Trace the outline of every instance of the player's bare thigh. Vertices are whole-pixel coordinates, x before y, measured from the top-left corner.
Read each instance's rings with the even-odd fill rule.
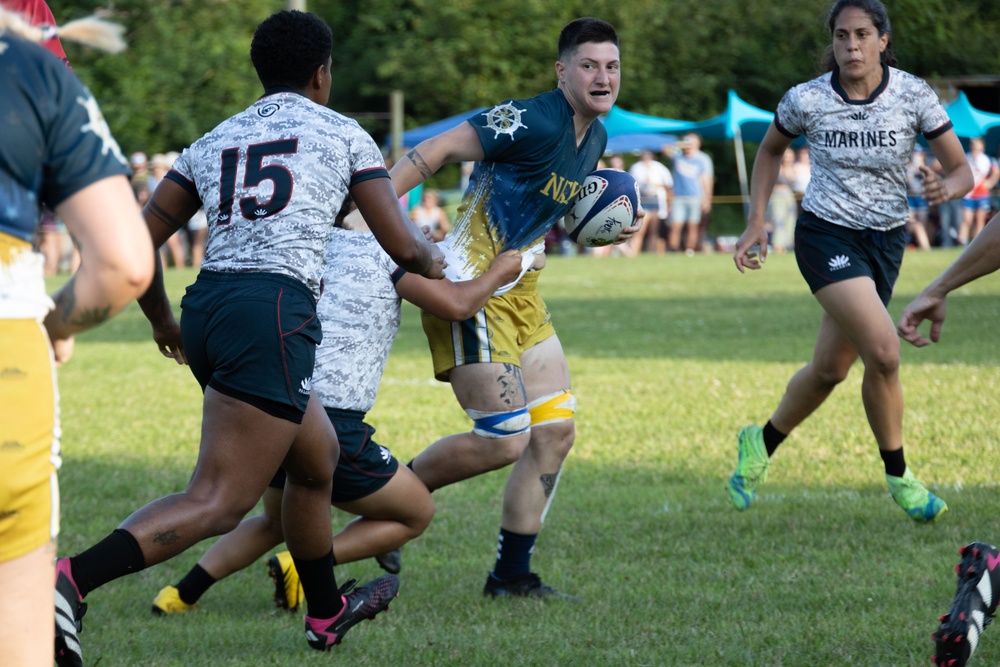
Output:
[[[571,387],[568,365],[558,337],[554,335],[525,351],[522,357],[522,372],[529,405],[534,405],[548,397],[557,396],[563,391],[568,398]],[[569,417],[553,420],[542,417],[542,423],[538,423],[538,415],[533,414],[529,448],[538,450],[536,456],[540,456],[545,465],[560,465],[572,446],[575,436],[575,426],[571,412]],[[564,397],[556,400],[565,401]]]
[[[554,335],[523,352],[520,367],[512,364],[480,363],[458,366],[451,371],[450,380],[456,397],[463,408],[496,412],[523,408],[530,400],[556,392],[570,390],[570,376],[567,362],[558,337]]]
[[[521,374],[528,401],[560,391],[569,391],[571,387],[569,370],[563,349],[557,336],[553,335],[523,352],[521,359]]]
[[[25,555],[0,563],[0,586],[4,592],[0,599],[0,665],[51,665],[53,660],[53,631],[55,619],[52,590],[52,583],[55,577],[54,560],[56,550],[54,541],[50,541]]]
[[[487,412],[502,412],[524,408],[527,402],[521,368],[513,364],[492,363],[475,363],[458,366],[451,370],[449,380],[456,398],[463,409],[469,409]]]
[[[388,483],[377,491],[355,501],[333,503],[337,508],[350,513],[370,519],[392,521],[415,526],[422,532],[430,522],[434,512],[434,502],[424,483],[406,466],[401,465],[396,473]]]

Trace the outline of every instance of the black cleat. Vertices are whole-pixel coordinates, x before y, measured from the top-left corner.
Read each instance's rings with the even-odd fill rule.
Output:
[[[940,617],[940,625],[932,635],[935,645],[935,653],[932,657],[932,662],[940,667],[964,667],[976,649],[981,633],[993,620],[997,607],[996,593],[1000,580],[993,579],[1000,574],[1000,551],[988,544],[976,542],[960,548],[961,561],[956,567],[958,578],[956,593],[949,612]]]
[[[341,642],[347,631],[362,620],[373,620],[378,613],[388,609],[390,602],[398,596],[399,580],[393,575],[384,575],[356,589],[344,598],[344,606],[340,613],[331,619],[318,619],[305,615],[306,638],[311,648],[322,651],[327,651]],[[353,579],[340,589],[342,593],[353,585]]]
[[[511,596],[520,597],[528,597],[548,599],[560,599],[568,601],[579,601],[578,597],[566,594],[542,583],[540,577],[533,572],[508,581],[504,581],[496,578],[491,571],[488,576],[483,592],[484,596],[490,596],[494,598]]]
[[[83,667],[82,651],[78,636],[82,629],[82,619],[87,610],[87,604],[82,601],[78,588],[73,580],[68,557],[57,560],[55,590],[55,662],[60,667]]]
[[[382,569],[390,574],[398,574],[401,570],[401,553],[399,549],[394,550],[375,556],[375,560]]]

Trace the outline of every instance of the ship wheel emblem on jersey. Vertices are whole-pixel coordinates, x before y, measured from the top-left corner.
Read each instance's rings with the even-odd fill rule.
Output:
[[[514,132],[522,127],[527,128],[521,121],[521,115],[527,109],[518,109],[511,103],[504,103],[506,104],[497,105],[486,114],[487,127],[495,132],[495,138],[502,134],[510,135],[512,140]]]

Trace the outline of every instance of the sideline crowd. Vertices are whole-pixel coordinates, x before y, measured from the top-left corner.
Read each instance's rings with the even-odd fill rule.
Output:
[[[664,144],[658,153],[646,148],[635,157],[614,153],[599,161],[598,169],[611,168],[630,172],[640,186],[641,204],[645,212],[642,229],[626,244],[598,248],[585,248],[570,242],[562,224],[556,225],[545,240],[547,254],[634,257],[642,253],[658,254],[727,251],[726,239],[709,233],[716,180],[713,158],[702,149],[701,136],[691,132],[675,143]],[[932,154],[917,144],[908,166],[907,191],[911,218],[907,227],[908,248],[918,250],[967,246],[1000,209],[1000,159],[987,155],[982,137],[970,139],[966,156],[975,179],[975,188],[965,197],[930,207],[923,196],[919,166],[925,164],[938,171],[940,167]],[[794,226],[812,169],[808,146],[787,150],[766,212],[770,246],[775,253],[792,252],[794,244]],[[46,211],[40,224],[36,247],[45,257],[46,275],[76,272],[80,257],[62,223],[51,211]],[[450,231],[455,209],[446,205],[447,192],[430,188],[399,198],[413,222],[431,227],[435,240],[440,241]],[[164,268],[200,267],[207,237],[207,221],[201,209],[160,253]],[[157,153],[150,158],[143,151],[135,151],[128,158],[133,171],[132,186],[138,202],[143,205],[179,154],[175,152]]]

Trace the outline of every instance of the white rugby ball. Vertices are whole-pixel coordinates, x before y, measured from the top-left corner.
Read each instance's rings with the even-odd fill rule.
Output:
[[[634,178],[626,172],[613,169],[602,169],[590,173],[585,179],[572,205],[563,220],[569,236],[574,242],[584,246],[593,247],[605,246],[614,242],[624,227],[633,226],[639,204],[638,186]]]

